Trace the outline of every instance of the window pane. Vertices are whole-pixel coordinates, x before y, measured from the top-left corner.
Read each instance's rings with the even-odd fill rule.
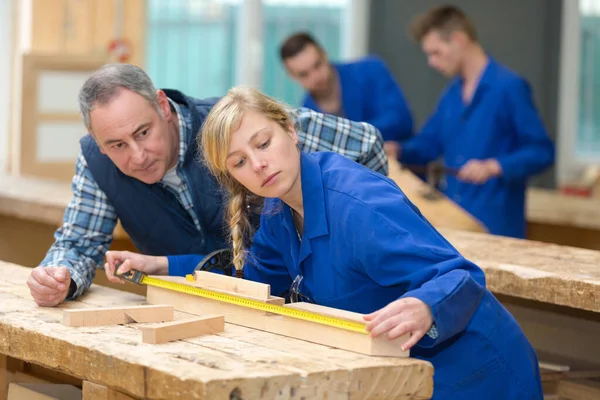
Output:
[[[148,0],[147,5],[148,22],[146,48],[146,69],[157,87],[178,89],[191,96],[198,97],[222,96],[234,83],[234,63],[237,9],[236,1],[218,0]]]
[[[300,106],[302,99],[305,90],[288,77],[279,57],[279,47],[286,37],[299,31],[306,31],[312,34],[328,53],[330,60],[335,61],[340,59],[341,49],[341,31],[343,20],[343,14],[347,6],[348,0],[310,1],[286,1],[266,0],[264,4],[265,37],[264,48],[265,59],[264,60],[263,91],[293,106]]]
[[[579,119],[577,141],[577,152],[578,156],[600,158],[600,0],[580,0],[581,28],[581,52],[579,114]]]

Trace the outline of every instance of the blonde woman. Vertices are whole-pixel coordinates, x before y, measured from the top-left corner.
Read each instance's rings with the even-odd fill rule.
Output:
[[[270,284],[274,295],[289,294],[302,300],[366,314],[367,328],[373,336],[386,335],[391,339],[410,333],[410,339],[402,346],[414,357],[431,361],[435,368],[434,399],[543,399],[536,355],[516,322],[485,287],[484,274],[477,266],[463,258],[423,217],[393,181],[335,153],[302,153],[297,148],[298,139],[293,123],[282,104],[251,88],[233,88],[211,111],[204,124],[199,145],[204,154],[207,166],[229,193],[228,214],[235,268],[245,278]],[[202,256],[175,256],[154,258],[128,253],[110,252],[108,262],[124,262],[119,272],[132,268],[151,273],[191,272]],[[259,229],[253,237],[248,221],[249,203],[253,198],[265,199]]]

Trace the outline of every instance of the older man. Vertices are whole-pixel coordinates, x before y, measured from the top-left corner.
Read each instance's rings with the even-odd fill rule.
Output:
[[[113,231],[119,219],[139,251],[148,255],[192,254],[206,254],[228,245],[222,215],[221,191],[213,177],[198,159],[197,136],[204,119],[217,99],[194,99],[174,90],[156,90],[151,80],[142,69],[125,63],[103,66],[84,83],[79,96],[80,108],[88,134],[81,141],[81,152],[77,160],[72,186],[74,195],[66,210],[62,227],[55,232],[55,242],[40,265],[33,270],[27,283],[36,302],[43,306],[53,306],[82,294],[89,286],[112,240]],[[303,108],[290,111],[297,125],[301,149],[305,151],[333,151],[338,152],[380,173],[387,174],[387,162],[381,135],[373,126],[319,113]],[[108,270],[108,280],[119,281]]]

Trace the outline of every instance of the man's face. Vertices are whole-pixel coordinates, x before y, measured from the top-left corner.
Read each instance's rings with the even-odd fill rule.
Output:
[[[168,169],[175,165],[178,155],[178,140],[176,131],[168,128],[173,126],[173,119],[178,117],[171,110],[167,97],[161,90],[157,91],[160,111],[138,94],[123,88],[108,104],[94,108],[90,114],[90,121],[92,134],[99,146],[102,153],[108,156],[113,163],[125,174],[148,184],[153,184],[162,179]]]
[[[284,64],[291,77],[294,79],[308,91],[312,93],[317,94],[324,92],[328,87],[331,75],[331,67],[325,53],[310,43],[299,53],[293,57],[285,59]]]
[[[432,31],[422,38],[421,42],[423,50],[427,57],[428,63],[430,66],[447,77],[452,77],[458,75],[461,69],[463,48],[461,41],[456,32],[451,34],[446,38],[442,37],[438,32]]]

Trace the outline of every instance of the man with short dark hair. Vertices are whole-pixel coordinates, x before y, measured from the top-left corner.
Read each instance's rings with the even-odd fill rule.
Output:
[[[363,121],[371,124],[380,130],[385,142],[386,151],[392,150],[396,152],[397,144],[411,137],[413,133],[413,122],[411,113],[400,88],[382,59],[372,56],[348,63],[330,63],[327,53],[310,34],[302,32],[288,37],[280,47],[280,57],[289,75],[299,83],[307,92],[303,101],[304,106],[316,111],[340,116],[355,121]]]
[[[118,219],[140,252],[152,256],[182,254],[208,254],[217,249],[228,247],[225,225],[222,219],[222,192],[213,176],[198,158],[197,136],[205,118],[217,99],[201,100],[189,97],[175,90],[156,90],[151,80],[141,68],[125,64],[113,64],[102,67],[85,82],[80,92],[79,105],[88,134],[81,141],[81,153],[77,159],[72,187],[74,195],[66,210],[62,227],[55,232],[55,242],[40,265],[33,270],[27,283],[36,302],[43,306],[55,306],[66,299],[79,296],[90,286],[97,266],[101,266]],[[302,151],[335,151],[383,174],[387,174],[387,161],[380,133],[373,126],[319,113],[303,108],[290,111],[299,139],[298,145]],[[109,281],[119,282],[112,271],[105,268]]]
[[[433,114],[416,137],[402,145],[397,156],[404,164],[425,164],[443,156],[444,166],[447,171],[458,171],[447,175],[444,193],[487,226],[490,233],[521,238],[525,237],[525,195],[528,178],[550,166],[554,160],[554,148],[533,102],[530,87],[524,79],[489,56],[478,42],[474,25],[461,10],[453,6],[439,6],[417,17],[412,23],[411,30],[414,39],[420,43],[430,66],[446,76],[454,78],[443,94]]]

